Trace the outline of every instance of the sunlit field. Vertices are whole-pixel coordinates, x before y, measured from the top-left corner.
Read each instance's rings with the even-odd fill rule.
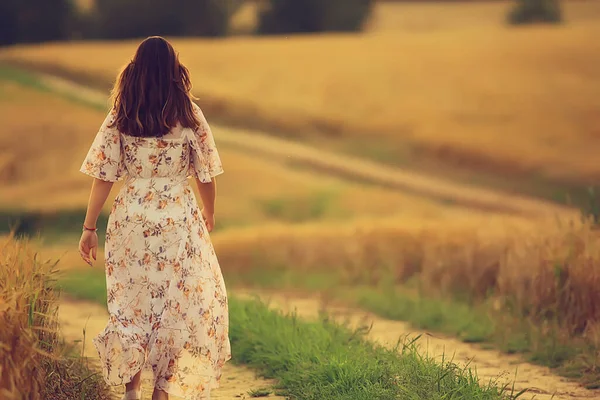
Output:
[[[59,294],[55,289],[56,271],[55,262],[40,259],[35,248],[25,241],[17,241],[7,237],[0,237],[0,317],[2,321],[0,332],[0,366],[3,375],[0,381],[0,391],[5,399],[17,398],[69,400],[76,398],[84,398],[92,400],[104,400],[109,399],[108,389],[97,375],[90,370],[89,365],[70,348],[70,343],[66,346],[59,336],[57,313]]]
[[[47,93],[3,80],[0,95],[0,118],[3,122],[0,146],[2,196],[0,207],[6,210],[21,210],[49,212],[67,209],[85,209],[92,179],[77,171],[105,115],[102,111]],[[359,216],[391,216],[442,220],[448,218],[468,218],[478,212],[442,204],[423,198],[381,188],[354,183],[297,169],[244,151],[226,148],[219,148],[226,172],[219,180],[218,214],[222,224],[229,225],[246,225],[272,223],[298,223],[314,220],[342,221]],[[215,136],[218,143],[219,131],[215,130]],[[105,208],[110,210],[110,201]]]
[[[567,22],[562,26],[511,28],[504,24],[501,11],[504,4],[390,5],[385,19],[392,21],[396,12],[400,28],[370,32],[362,35],[330,35],[270,38],[235,38],[223,40],[177,39],[174,43],[192,72],[199,101],[213,118],[247,126],[254,126],[316,142],[332,143],[341,149],[401,164],[428,158],[473,169],[538,177],[577,184],[597,182],[600,178],[600,166],[592,160],[599,151],[600,79],[600,22],[600,2],[571,2],[566,4]],[[19,46],[0,51],[0,59],[38,67],[108,86],[119,68],[130,59],[138,41],[116,43],[104,42],[53,44],[41,46]],[[409,21],[430,21],[436,29],[410,27]],[[440,12],[426,12],[427,7],[435,7]]]
[[[260,37],[242,34],[223,39],[172,38],[192,76],[195,92],[213,130],[226,173],[217,178],[216,229],[211,235],[229,290],[319,295],[352,307],[473,342],[483,343],[547,366],[591,388],[600,388],[600,203],[589,214],[523,196],[522,185],[540,180],[560,188],[584,188],[600,181],[600,1],[565,1],[565,24],[510,27],[504,22],[509,2],[381,2],[362,33]],[[105,302],[102,250],[92,270],[81,260],[76,247],[92,181],[78,169],[109,107],[51,86],[38,73],[53,73],[107,93],[120,67],[131,59],[139,40],[50,43],[0,48],[0,209],[0,235],[21,218],[25,227],[16,233],[29,236],[42,258],[60,259],[60,283],[73,299]],[[295,326],[297,319],[271,315],[262,306],[234,302],[235,337],[243,361],[284,381],[292,374],[265,364],[265,354],[252,352],[268,341],[293,348],[285,330],[281,337],[276,324]],[[386,186],[352,175],[366,158],[393,165],[389,172],[427,172],[455,190],[453,196],[420,195],[411,184]],[[316,156],[329,154],[354,163],[346,171],[334,171],[293,158],[294,142],[309,144],[301,149]],[[305,380],[311,393],[323,397],[322,380],[307,381],[295,370],[288,391],[301,394]],[[255,15],[250,4],[234,20],[240,33],[251,28]],[[483,175],[506,181],[522,181],[504,193]],[[489,189],[481,202],[468,201],[483,180]],[[13,254],[27,254],[20,242],[2,237]],[[117,189],[116,184],[99,221],[100,235]],[[504,198],[508,204],[502,211],[486,212],[481,204],[501,203]],[[296,353],[271,355],[286,366]],[[360,342],[356,349],[388,359]],[[318,340],[305,333],[301,349]],[[326,323],[322,339],[339,329]],[[249,322],[252,315],[271,321],[262,325]],[[231,140],[241,133],[257,135],[249,140]],[[80,7],[91,7],[94,0],[78,0]],[[457,186],[458,175],[473,185]],[[478,391],[476,380],[463,387]],[[495,386],[487,398],[499,398]],[[288,139],[267,141],[270,134]]]

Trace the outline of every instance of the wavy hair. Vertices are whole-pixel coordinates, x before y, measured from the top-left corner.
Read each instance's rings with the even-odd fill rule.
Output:
[[[124,67],[119,75],[112,92],[113,108],[116,117],[112,125],[118,129],[121,133],[138,137],[161,137],[165,135],[175,126],[179,123],[185,128],[196,128],[201,123],[194,111],[193,102],[194,98],[191,92],[192,86],[188,69],[179,60],[178,55],[170,43],[162,37],[153,36],[144,40],[139,46],[132,61]]]

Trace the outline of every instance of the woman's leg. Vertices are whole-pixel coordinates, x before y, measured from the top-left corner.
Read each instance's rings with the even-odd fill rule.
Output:
[[[136,392],[141,392],[141,371],[140,371],[132,378],[131,382],[127,383],[125,386],[126,393],[131,391]]]
[[[164,391],[157,388],[155,388],[152,395],[152,400],[168,400],[169,398],[168,393]]]

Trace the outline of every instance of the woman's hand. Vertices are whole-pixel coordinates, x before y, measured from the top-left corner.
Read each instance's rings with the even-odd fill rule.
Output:
[[[201,213],[208,231],[210,233],[213,229],[215,225],[215,221],[214,212],[212,213],[207,212],[204,208],[201,211]]]
[[[85,230],[82,234],[79,244],[79,248],[80,254],[83,260],[91,266],[92,264],[91,259],[95,260],[97,259],[98,237],[96,231]]]

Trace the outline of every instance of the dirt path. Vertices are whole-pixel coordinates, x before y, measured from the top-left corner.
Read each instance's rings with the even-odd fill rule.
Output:
[[[69,343],[85,339],[84,355],[89,358],[92,364],[97,361],[97,354],[91,339],[103,329],[108,319],[108,315],[105,307],[89,302],[63,300],[59,309],[59,320],[63,337]],[[273,382],[256,377],[253,371],[245,367],[237,366],[230,362],[224,369],[220,388],[211,394],[211,399],[220,400],[237,400],[250,398],[248,391],[272,387]],[[152,390],[151,375],[145,374],[143,378],[143,399],[150,399]],[[113,393],[115,399],[120,399],[123,394],[123,387],[116,387]],[[280,396],[271,395],[267,398],[283,400]]]
[[[287,163],[291,163],[329,174],[380,185],[387,187],[465,206],[484,210],[523,214],[535,216],[552,216],[575,213],[571,209],[553,203],[527,197],[453,182],[422,174],[388,166],[360,158],[323,150],[293,141],[275,137],[256,131],[221,126],[213,124],[217,139],[220,144],[252,151],[253,154],[258,154]],[[54,76],[40,73],[38,76],[43,85],[54,91],[91,104],[108,108],[108,101],[106,93]]]
[[[454,361],[463,365],[467,363],[477,371],[481,383],[484,384],[491,379],[499,378],[501,383],[514,384],[515,392],[525,389],[530,389],[520,399],[550,400],[577,399],[600,399],[600,391],[587,390],[576,383],[555,375],[548,368],[527,363],[516,355],[508,355],[498,351],[484,350],[477,346],[461,342],[455,339],[414,329],[404,322],[383,319],[364,311],[328,304],[314,297],[287,296],[279,293],[265,292],[258,293],[246,291],[235,293],[247,297],[258,296],[273,307],[288,311],[296,311],[299,317],[310,319],[318,316],[320,310],[325,310],[340,321],[348,321],[355,326],[373,325],[369,335],[370,339],[389,347],[395,346],[400,338],[407,335],[411,338],[422,334],[419,344],[429,355],[439,359],[443,353],[447,359],[453,357]]]
[[[503,383],[513,384],[516,392],[525,389],[529,390],[521,399],[551,400],[580,399],[600,399],[600,393],[584,389],[576,383],[555,375],[547,368],[526,363],[517,355],[507,355],[497,351],[483,350],[477,346],[464,343],[452,338],[413,329],[404,322],[387,320],[363,311],[325,303],[316,297],[288,296],[279,293],[265,292],[236,291],[236,295],[246,297],[258,296],[273,307],[287,312],[294,311],[302,318],[311,319],[316,318],[321,310],[325,310],[341,322],[348,321],[355,326],[373,325],[368,338],[392,348],[401,337],[422,335],[419,344],[429,355],[439,359],[443,353],[458,363],[464,365],[468,363],[476,370],[482,384],[497,378]],[[104,328],[108,317],[105,309],[95,303],[65,300],[61,304],[59,314],[62,336],[69,342],[83,340],[85,331],[85,356],[90,357],[92,364],[98,360],[91,339]],[[221,400],[235,400],[250,398],[248,391],[264,388],[270,388],[274,382],[255,377],[253,370],[228,363],[224,370],[221,388],[213,392],[211,398]],[[150,376],[144,374],[144,398],[150,398],[152,385]],[[124,389],[120,387],[114,389],[115,399],[120,399]],[[270,394],[269,399],[285,399]]]

